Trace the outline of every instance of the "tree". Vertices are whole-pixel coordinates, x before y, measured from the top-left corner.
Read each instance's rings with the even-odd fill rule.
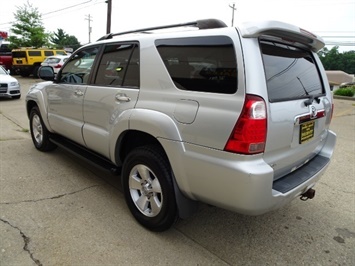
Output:
[[[14,15],[16,21],[12,25],[10,30],[14,34],[9,37],[10,44],[12,48],[25,47],[33,47],[37,48],[48,44],[48,34],[45,33],[45,28],[43,27],[41,15],[38,10],[38,9],[33,7],[29,2],[23,6],[18,8]]]
[[[340,70],[345,72],[349,74],[354,74],[355,72],[355,51],[350,51],[342,53],[339,52],[338,48],[340,47],[336,46],[330,49],[330,50],[325,47],[321,50],[318,53],[318,54],[323,65],[326,70]]]
[[[51,35],[50,40],[54,45],[55,43],[56,48],[60,49],[65,48],[73,48],[74,51],[82,45],[80,43],[75,36],[66,34],[63,29],[57,29],[57,32],[54,32],[52,36]]]

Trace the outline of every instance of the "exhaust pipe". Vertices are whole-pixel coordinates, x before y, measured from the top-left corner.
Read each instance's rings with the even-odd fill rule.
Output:
[[[315,196],[315,190],[311,188],[309,189],[304,193],[300,195],[302,196],[299,198],[303,201],[305,201],[309,199],[313,199]]]

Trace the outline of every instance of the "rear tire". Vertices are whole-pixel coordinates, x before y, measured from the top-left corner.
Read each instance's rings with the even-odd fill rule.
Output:
[[[35,65],[32,73],[34,78],[38,78],[38,73],[39,67],[37,64],[36,67]]]
[[[171,168],[167,159],[163,151],[157,146],[145,146],[134,149],[127,157],[124,162],[122,173],[122,185],[126,202],[132,214],[139,223],[146,228],[152,231],[164,231],[170,228],[177,220],[177,208],[172,178]]]
[[[30,129],[32,140],[34,144],[35,147],[39,150],[44,152],[54,150],[57,146],[49,140],[49,132],[44,124],[39,110],[38,107],[34,107],[31,109],[30,116]]]

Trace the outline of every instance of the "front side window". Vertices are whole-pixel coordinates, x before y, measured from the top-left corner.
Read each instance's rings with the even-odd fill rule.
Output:
[[[264,66],[268,92],[270,102],[274,102],[302,98],[306,98],[310,96],[318,96],[324,94],[324,90],[316,64],[311,52],[306,51],[292,46],[278,43],[277,42],[261,41],[261,47]]]
[[[210,36],[208,37],[197,37],[187,38],[167,39],[157,40],[155,43],[159,53],[176,87],[183,90],[206,92],[232,94],[237,91],[237,67],[235,50],[231,39],[226,36]]]
[[[60,79],[59,77],[59,82],[64,83],[83,84],[87,84],[92,71],[92,66],[98,52],[98,47],[91,47],[82,50],[75,54],[70,60],[64,67],[61,72]]]
[[[96,78],[94,83],[97,85],[106,86],[118,86],[135,87],[139,87],[139,50],[137,44],[112,44],[105,47],[103,55],[100,61],[98,70]]]

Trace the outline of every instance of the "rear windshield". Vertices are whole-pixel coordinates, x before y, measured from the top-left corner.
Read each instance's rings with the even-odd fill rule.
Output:
[[[232,40],[226,36],[212,36],[208,37],[195,37],[187,38],[165,39],[157,40],[155,43],[159,53],[176,87],[182,90],[217,93],[234,94],[237,90],[237,66],[236,57]]]
[[[17,52],[12,52],[13,59],[14,58],[26,58],[26,52],[24,51],[15,51]]]
[[[48,58],[44,60],[44,63],[53,64],[59,63],[60,62],[60,58]]]
[[[324,94],[324,90],[316,64],[314,59],[311,53],[307,51],[291,46],[273,42],[261,41],[261,47],[267,84],[268,93],[270,102],[274,102],[302,98],[306,98],[310,96],[318,96]]]

